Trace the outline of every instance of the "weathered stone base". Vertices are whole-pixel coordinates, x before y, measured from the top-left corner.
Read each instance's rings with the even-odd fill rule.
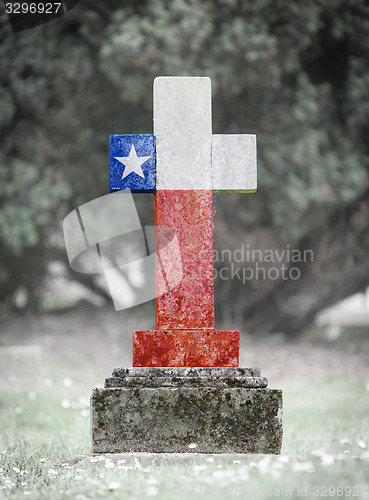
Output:
[[[175,369],[175,374],[164,368],[156,368],[156,377],[151,368],[146,368],[148,377],[151,381],[146,388],[141,380],[130,387],[133,377],[142,377],[142,373],[135,369],[116,369],[113,377],[106,381],[107,388],[94,389],[91,398],[91,422],[92,452],[99,453],[138,452],[167,453],[259,453],[276,454],[280,453],[282,442],[282,391],[263,388],[267,379],[258,376],[258,370],[239,368],[230,368],[230,377],[226,373],[227,368],[210,368],[208,373],[202,369]],[[193,384],[193,379],[201,379],[201,386],[186,386],[184,379],[190,379],[189,384]],[[162,378],[166,385],[161,387],[157,380]],[[232,377],[236,382],[236,386],[231,386]],[[254,388],[249,388],[254,383]]]

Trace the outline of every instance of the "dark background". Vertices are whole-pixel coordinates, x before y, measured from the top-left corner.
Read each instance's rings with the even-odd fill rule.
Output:
[[[215,199],[215,248],[235,250],[243,245],[253,249],[280,251],[286,248],[313,251],[315,261],[285,263],[300,270],[301,278],[297,280],[216,280],[215,296],[217,325],[242,329],[250,334],[280,332],[293,337],[310,324],[318,311],[353,293],[365,290],[369,282],[369,175],[369,8],[364,0],[308,0],[301,2],[282,0],[210,0],[96,1],[83,0],[69,13],[49,23],[13,34],[5,12],[0,15],[0,308],[2,315],[40,313],[51,307],[63,308],[64,301],[45,304],[45,287],[57,262],[66,279],[80,280],[97,294],[107,295],[92,276],[75,274],[69,269],[60,226],[66,214],[83,203],[108,193],[108,135],[114,133],[152,133],[152,81],[158,75],[210,76],[213,83],[213,133],[256,133],[258,138],[258,190],[256,194],[216,194]],[[152,221],[152,195],[135,196],[143,224]],[[153,303],[135,307],[132,313],[153,315]],[[245,261],[240,266],[256,265]]]

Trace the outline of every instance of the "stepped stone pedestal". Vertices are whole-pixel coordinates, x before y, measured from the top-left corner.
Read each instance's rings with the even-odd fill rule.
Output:
[[[97,453],[150,452],[169,453],[259,453],[280,454],[282,442],[282,391],[267,388],[267,379],[260,376],[260,370],[255,368],[222,367],[218,368],[198,367],[164,367],[115,368],[112,378],[106,379],[104,388],[94,389],[91,398],[91,424],[92,452]]]

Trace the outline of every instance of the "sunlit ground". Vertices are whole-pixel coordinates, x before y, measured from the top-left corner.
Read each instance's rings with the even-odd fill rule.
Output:
[[[108,377],[116,364],[127,365],[130,353],[124,349],[114,355],[114,343],[124,344],[124,339],[114,334],[119,325],[111,324],[110,335],[100,331],[100,336],[87,329],[78,341],[66,331],[74,325],[55,319],[67,330],[62,334],[52,331],[52,319],[28,327],[32,333],[29,342],[39,342],[43,349],[42,381],[38,387],[22,388],[3,387],[0,391],[0,498],[69,499],[81,500],[90,498],[135,499],[154,497],[162,499],[183,498],[268,498],[272,497],[309,498],[369,498],[369,370],[366,357],[359,351],[333,348],[325,345],[312,345],[307,342],[296,344],[244,341],[241,364],[261,365],[263,375],[269,378],[271,387],[284,389],[284,442],[281,457],[256,457],[246,464],[231,455],[227,464],[215,456],[193,455],[193,463],[168,465],[148,462],[142,459],[113,461],[107,457],[89,457],[77,463],[70,462],[73,456],[89,453],[89,395],[94,384],[103,383],[102,372]],[[101,353],[101,367],[90,357],[95,350]],[[14,325],[12,336],[22,341],[19,325]],[[129,321],[122,330],[132,326]],[[66,355],[72,344],[71,356]],[[83,337],[89,345],[84,348]],[[94,326],[98,331],[103,323]],[[73,342],[61,348],[68,340]],[[94,342],[88,342],[90,334]],[[74,321],[76,328],[82,326]]]

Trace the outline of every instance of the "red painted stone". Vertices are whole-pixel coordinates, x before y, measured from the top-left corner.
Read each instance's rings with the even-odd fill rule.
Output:
[[[156,288],[157,292],[156,307],[156,329],[161,330],[186,329],[214,329],[213,251],[213,207],[211,190],[158,190],[155,194],[155,224],[159,229],[156,236],[156,247],[162,261],[162,266],[157,266],[156,275]],[[162,273],[163,269],[175,274],[177,262],[173,262],[169,254],[167,260],[160,250],[168,244],[165,231],[160,231],[161,226],[174,229],[179,244],[183,276],[180,284],[170,291],[161,296],[161,292],[166,289],[166,276]]]
[[[157,330],[133,331],[133,367],[140,367],[221,367],[237,367],[239,363],[239,331],[226,331],[210,329],[202,330]]]
[[[191,367],[236,367],[239,362],[239,331],[218,331],[214,329],[213,247],[213,199],[211,190],[157,190],[155,196],[156,254],[156,330],[135,331],[133,335],[133,366]]]

